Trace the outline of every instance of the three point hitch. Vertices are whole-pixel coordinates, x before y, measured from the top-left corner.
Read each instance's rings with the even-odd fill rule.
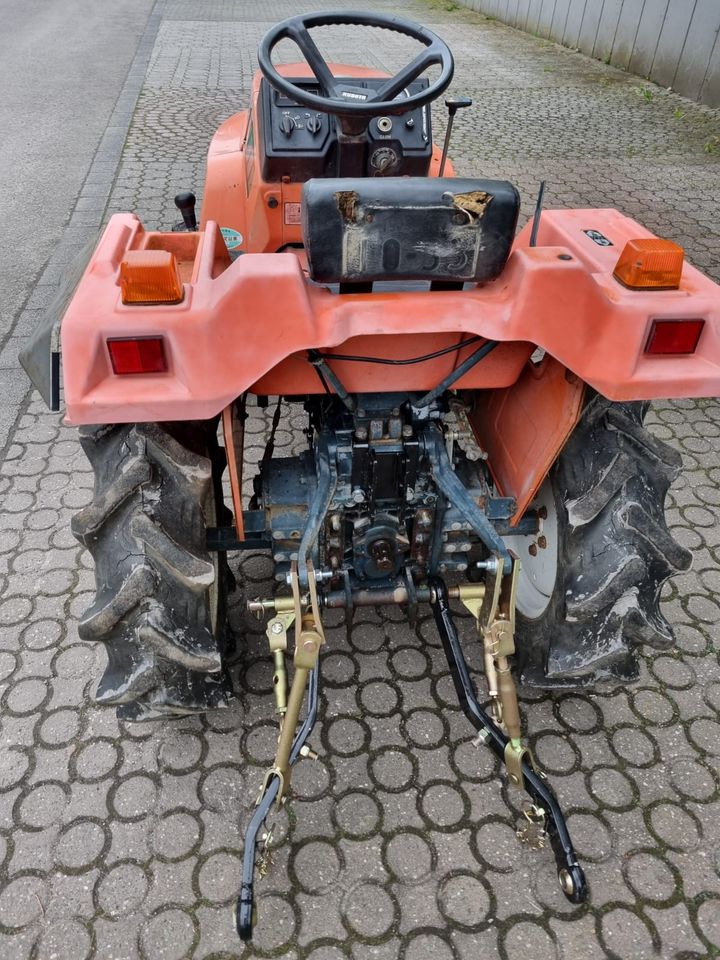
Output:
[[[527,795],[529,802],[522,811],[526,822],[517,832],[519,840],[539,849],[548,839],[555,857],[561,889],[568,900],[577,905],[587,898],[586,879],[577,859],[560,805],[527,747],[523,745],[517,694],[508,659],[514,653],[515,597],[519,563],[514,557],[510,574],[505,573],[502,557],[486,561],[487,584],[470,583],[449,587],[436,575],[423,586],[412,586],[409,574],[404,585],[374,596],[375,602],[428,602],[433,614],[459,701],[467,718],[478,732],[477,742],[487,744],[504,764],[512,784]],[[306,579],[308,588],[302,591],[296,563],[290,573],[291,596],[250,602],[248,608],[260,616],[272,612],[266,631],[274,663],[274,690],[280,727],[275,761],[264,778],[258,801],[246,833],[241,888],[237,903],[236,923],[241,940],[251,939],[254,921],[254,887],[257,855],[261,854],[259,873],[264,873],[270,834],[259,835],[274,804],[279,808],[288,796],[292,768],[301,756],[314,756],[307,743],[317,719],[320,651],[325,642],[318,589],[319,576],[308,561]],[[490,701],[489,713],[479,704],[450,608],[450,598],[459,600],[473,615],[483,644],[484,664]],[[289,691],[285,660],[288,647],[288,631],[294,626],[293,678]],[[362,592],[353,597],[348,585],[346,610],[371,599]],[[307,700],[305,719],[299,723],[303,701]]]

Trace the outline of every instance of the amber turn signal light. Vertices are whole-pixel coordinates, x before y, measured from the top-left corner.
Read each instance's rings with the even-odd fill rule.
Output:
[[[705,322],[703,319],[691,319],[679,320],[674,319],[670,320],[653,320],[650,332],[645,348],[645,353],[651,355],[686,355],[695,353]]]
[[[678,289],[680,282],[684,257],[683,249],[671,241],[657,238],[631,240],[627,242],[614,269],[613,276],[623,285],[633,290],[650,289],[661,290]]]
[[[113,370],[116,375],[158,373],[167,372],[167,361],[162,337],[143,337],[141,338],[108,338],[107,345]]]
[[[122,303],[127,304],[179,303],[183,298],[183,287],[175,257],[172,252],[160,250],[127,251],[120,264],[120,280]]]

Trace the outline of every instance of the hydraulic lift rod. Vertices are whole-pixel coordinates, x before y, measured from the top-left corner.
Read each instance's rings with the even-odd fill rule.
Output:
[[[254,877],[258,835],[274,803],[281,785],[279,775],[274,775],[269,779],[259,800],[246,832],[241,886],[236,909],[236,927],[241,940],[246,942],[251,940],[254,922]],[[289,758],[290,767],[296,764],[317,720],[319,685],[319,664],[309,673],[307,692],[307,716],[295,736]]]

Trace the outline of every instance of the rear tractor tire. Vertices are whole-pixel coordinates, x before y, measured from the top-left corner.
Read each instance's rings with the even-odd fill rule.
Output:
[[[521,681],[527,686],[551,688],[590,685],[606,679],[631,680],[638,676],[637,646],[643,642],[661,650],[673,644],[673,631],[660,610],[660,593],[665,580],[691,566],[692,555],[672,538],[665,521],[664,506],[667,489],[682,469],[681,457],[676,451],[650,434],[643,426],[647,403],[612,403],[594,394],[587,404],[577,426],[533,502],[544,516],[542,535],[532,547],[524,537],[504,538],[521,559],[517,604],[517,664]]]
[[[227,705],[231,687],[221,667],[226,625],[225,603],[229,576],[223,555],[210,555],[206,548],[206,527],[214,525],[222,507],[220,450],[211,424],[193,422],[184,424],[130,424],[81,428],[79,440],[95,472],[94,500],[74,517],[71,530],[95,560],[96,598],[79,623],[80,638],[104,642],[109,660],[96,692],[97,703],[116,706],[119,717],[131,720],[196,713]]]

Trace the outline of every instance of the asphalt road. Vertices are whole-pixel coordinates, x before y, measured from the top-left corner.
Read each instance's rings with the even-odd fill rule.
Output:
[[[9,341],[21,312],[65,228],[131,64],[154,0],[115,0],[98,4],[95,0],[0,0],[1,43],[0,70],[0,218],[3,236],[0,252],[0,347],[7,346],[0,367],[0,383],[3,407],[0,417],[0,450],[15,418],[26,382],[15,368],[16,344]]]

